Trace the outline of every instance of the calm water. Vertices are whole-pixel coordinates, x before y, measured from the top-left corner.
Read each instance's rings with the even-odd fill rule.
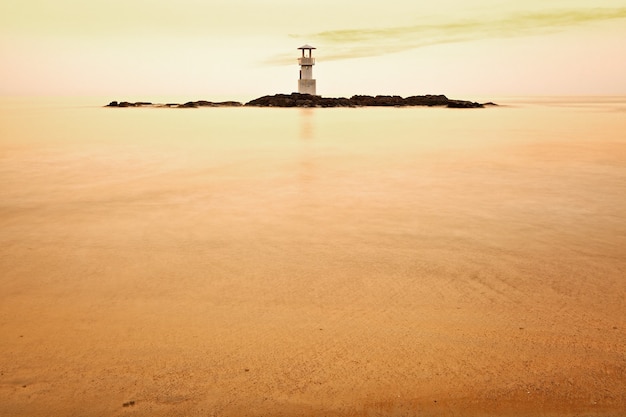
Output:
[[[368,415],[392,415],[403,410],[447,403],[451,413],[464,409],[456,398],[470,398],[478,411],[493,410],[493,401],[512,411],[533,390],[541,407],[573,413],[586,410],[593,396],[611,411],[626,403],[623,353],[626,322],[626,97],[496,98],[501,107],[470,110],[431,108],[289,109],[232,108],[199,109],[103,108],[108,99],[1,99],[0,110],[0,333],[6,341],[0,345],[0,402],[8,415],[118,415],[123,403],[136,399],[138,415],[260,415],[297,415],[297,410],[353,416],[352,405]]]
[[[4,99],[0,122],[2,209],[7,219],[27,210],[75,209],[77,215],[91,216],[98,209],[107,220],[115,215],[128,220],[138,213],[149,215],[154,207],[168,207],[172,215],[211,218],[230,231],[238,226],[252,233],[286,228],[313,238],[305,229],[317,236],[325,227],[330,235],[319,235],[319,242],[340,239],[358,240],[364,235],[413,233],[433,222],[446,222],[438,234],[472,233],[476,222],[486,220],[506,223],[507,235],[550,224],[551,228],[585,235],[596,228],[610,229],[623,238],[624,220],[626,98],[561,98],[503,98],[504,107],[465,111],[421,108],[300,109],[104,109],[93,103],[51,99],[36,101]],[[16,220],[10,227],[29,228]]]

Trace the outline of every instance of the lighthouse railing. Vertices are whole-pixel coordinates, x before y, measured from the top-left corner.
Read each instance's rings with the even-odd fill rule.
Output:
[[[299,65],[314,65],[315,63],[315,58],[303,57],[305,58],[298,58],[298,61]]]

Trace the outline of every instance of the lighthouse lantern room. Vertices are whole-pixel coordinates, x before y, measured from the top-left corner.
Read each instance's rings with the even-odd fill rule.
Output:
[[[305,45],[297,49],[302,50],[302,56],[298,60],[300,67],[300,74],[298,84],[298,92],[302,94],[307,94],[316,95],[316,81],[313,77],[312,70],[315,63],[315,58],[312,57],[312,50],[316,48],[309,45]]]

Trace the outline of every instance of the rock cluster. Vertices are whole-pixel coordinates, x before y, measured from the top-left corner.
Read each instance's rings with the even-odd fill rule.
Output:
[[[105,107],[135,107],[148,106],[152,106],[153,104],[149,102],[129,102],[123,101],[118,103],[117,101],[112,101]]]
[[[264,96],[246,103],[246,106],[275,107],[364,107],[368,106],[385,107],[432,106],[443,106],[453,108],[483,108],[484,104],[469,101],[448,99],[445,95],[427,95],[406,97],[382,95],[375,96],[361,95],[355,95],[350,98],[329,98],[307,94],[293,93],[291,94],[278,94],[270,96]]]
[[[176,103],[158,104],[154,104],[150,102],[128,102],[124,101],[120,102],[114,101],[110,102],[106,107],[158,107],[181,108],[215,107],[236,107],[243,106],[243,104],[235,101],[213,102],[202,100],[197,101],[192,101],[181,104]]]
[[[192,102],[187,102],[183,104],[178,105],[175,107],[186,108],[209,107],[239,107],[244,105],[240,102],[232,101],[216,102],[212,102],[204,100]]]
[[[487,105],[496,105],[493,103],[480,103],[462,100],[449,99],[444,95],[430,95],[412,96],[404,98],[399,96],[381,95],[374,96],[364,95],[355,95],[350,98],[333,98],[307,94],[294,93],[288,94],[267,95],[253,100],[245,104],[250,107],[303,107],[307,108],[316,107],[363,107],[374,106],[378,107],[443,106],[450,108],[481,108]],[[175,103],[161,104],[155,104],[148,102],[121,102],[113,101],[105,107],[158,107],[181,108],[216,107],[237,107],[244,106],[244,104],[235,101],[213,102],[202,100],[179,104]]]

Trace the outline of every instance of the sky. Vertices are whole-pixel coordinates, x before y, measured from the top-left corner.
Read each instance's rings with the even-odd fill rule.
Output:
[[[124,99],[176,96],[198,99],[228,98],[249,99],[264,95],[297,91],[299,45],[315,45],[317,93],[324,96],[349,96],[355,94],[445,94],[450,96],[555,95],[626,95],[626,0],[440,0],[436,1],[410,0],[363,1],[356,0],[0,0],[0,95],[96,95]]]

